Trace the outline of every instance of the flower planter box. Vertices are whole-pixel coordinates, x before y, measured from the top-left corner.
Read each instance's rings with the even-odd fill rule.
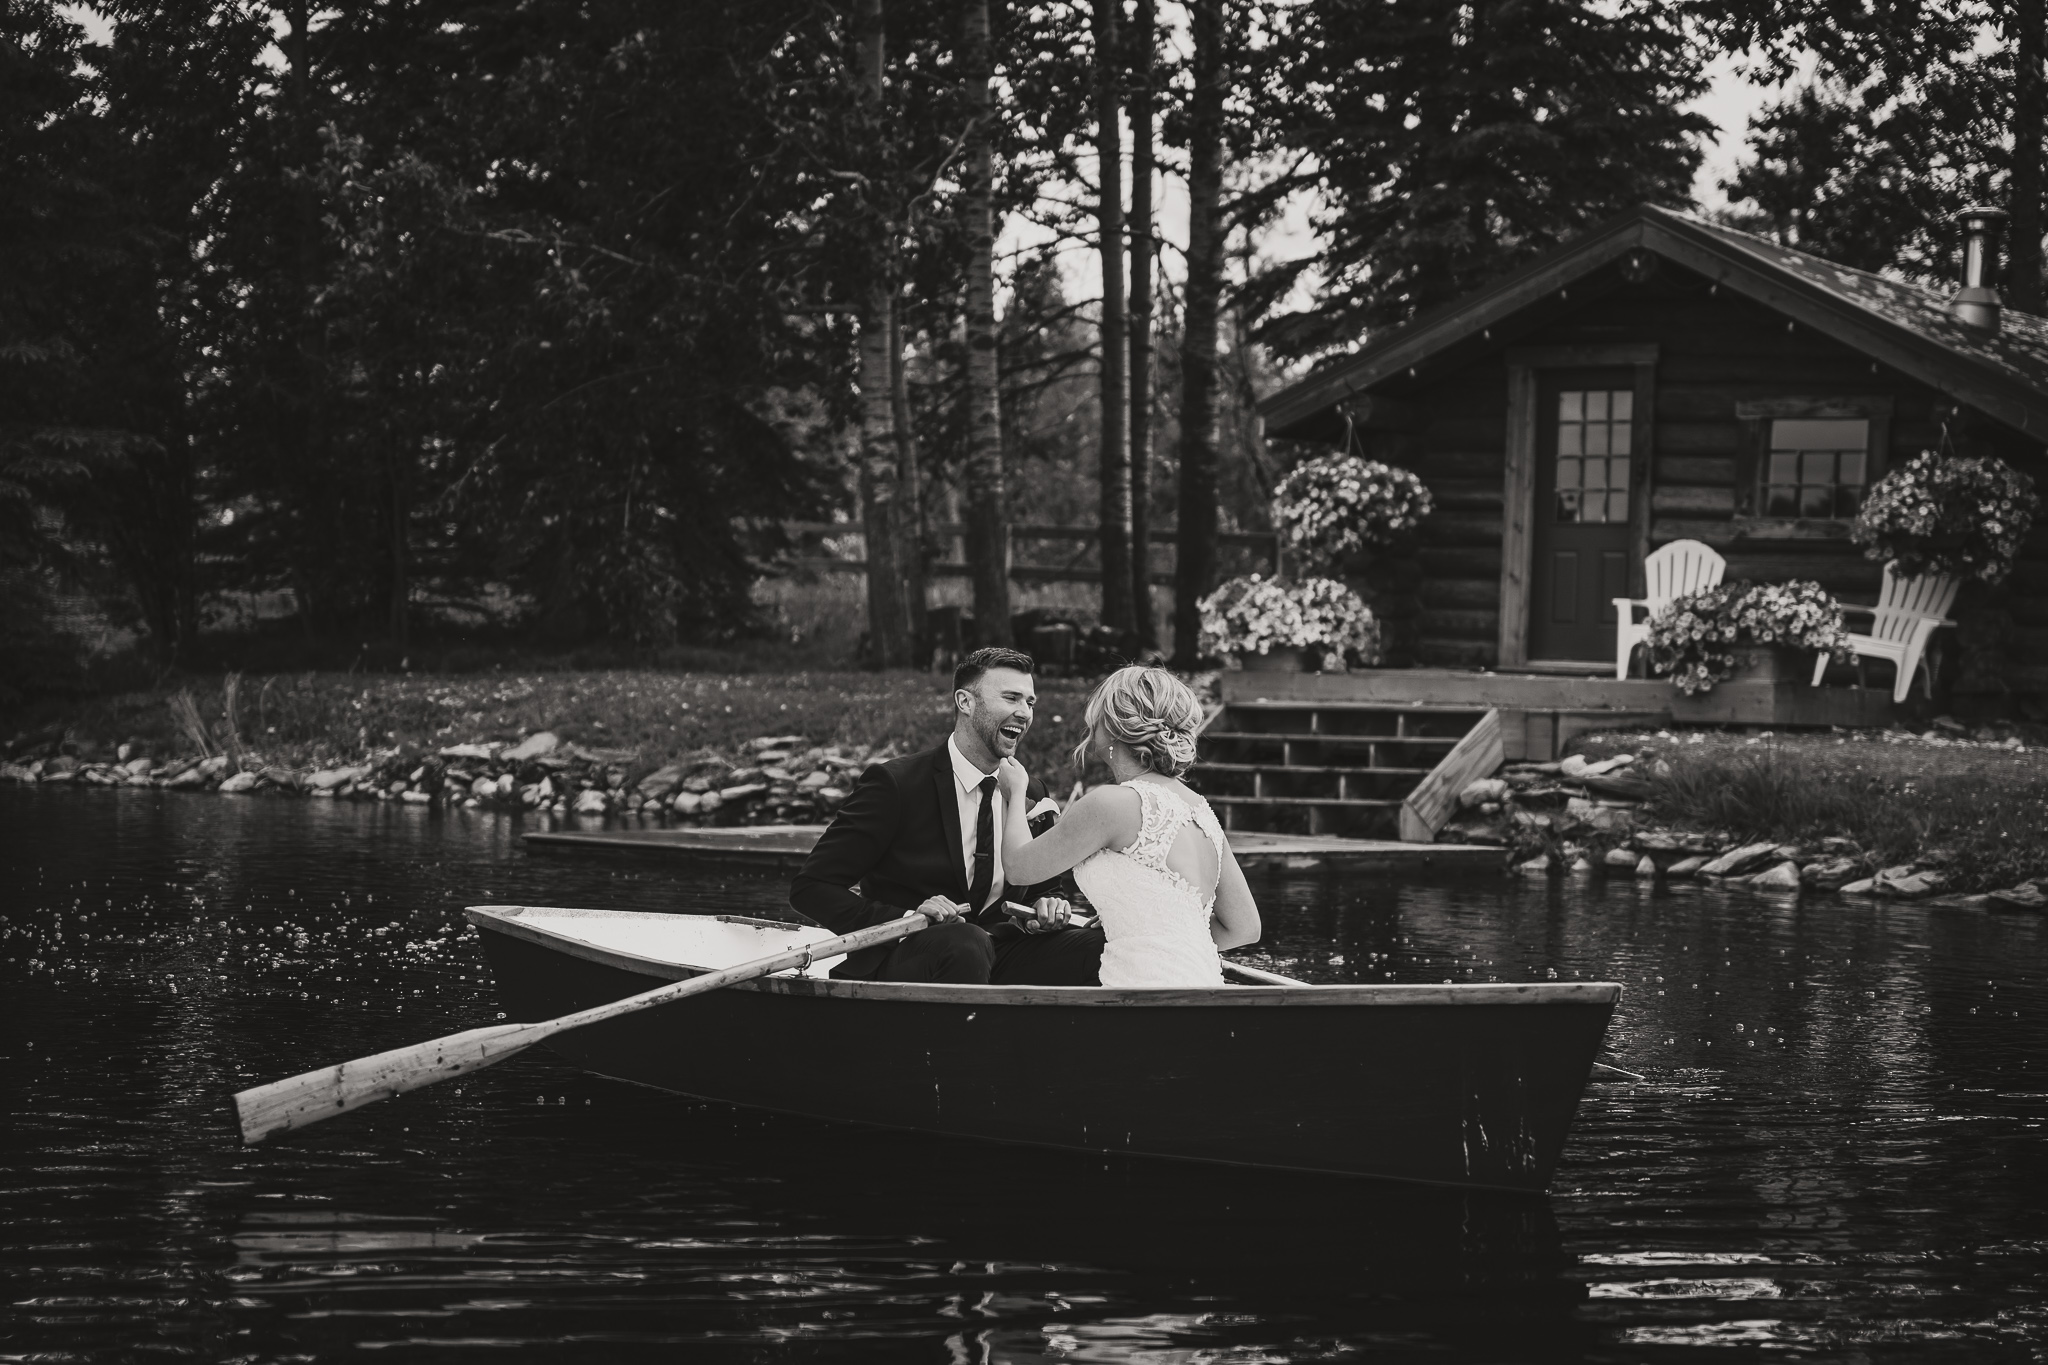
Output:
[[[1888,688],[1812,687],[1809,683],[1811,665],[1809,656],[1806,679],[1774,681],[1727,681],[1705,693],[1689,697],[1672,688],[1669,714],[1675,724],[1767,725],[1781,727],[1811,726],[1880,727],[1891,722],[1893,709]]]
[[[1722,685],[1750,683],[1808,682],[1811,677],[1815,652],[1782,645],[1743,646],[1734,651],[1737,660],[1735,673]]]
[[[1310,667],[1311,657],[1310,651],[1302,648],[1273,647],[1263,654],[1250,653],[1239,656],[1242,669],[1248,672],[1267,673],[1298,673],[1316,671]]]

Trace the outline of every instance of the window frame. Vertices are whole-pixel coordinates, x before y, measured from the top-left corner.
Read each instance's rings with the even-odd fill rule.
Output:
[[[1766,487],[1770,467],[1772,424],[1775,419],[1835,419],[1864,420],[1869,423],[1864,489],[1872,487],[1887,469],[1894,401],[1891,394],[1865,394],[1741,400],[1736,405],[1736,416],[1742,429],[1735,490],[1734,533],[1738,539],[1847,539],[1851,519],[1839,517],[1815,518],[1766,515]]]

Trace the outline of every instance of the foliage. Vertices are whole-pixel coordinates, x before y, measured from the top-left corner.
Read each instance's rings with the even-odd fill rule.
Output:
[[[1672,8],[1658,0],[1531,0],[1511,5],[1471,5],[1445,0],[1313,0],[1277,11],[1260,95],[1271,104],[1270,142],[1297,169],[1267,187],[1267,199],[1312,189],[1321,205],[1312,216],[1325,248],[1313,261],[1270,276],[1263,287],[1277,298],[1310,266],[1322,277],[1313,317],[1292,316],[1270,334],[1278,348],[1297,354],[1353,341],[1362,329],[1401,322],[1499,276],[1584,228],[1639,202],[1685,205],[1708,121],[1683,107],[1704,89],[1701,60]]]
[[[1588,741],[1589,758],[1611,749],[1637,753],[1636,771],[1651,775],[1650,808],[1663,820],[1750,840],[1814,843],[1828,837],[1851,839],[1872,871],[1942,851],[1952,858],[1953,890],[1982,891],[2048,875],[2048,846],[2037,834],[2048,817],[2048,756],[2035,744],[2022,751],[1986,743],[1936,747],[1897,732],[1755,738],[1697,731],[1676,737],[1612,736]]]
[[[18,715],[25,728],[65,730],[108,744],[135,740],[153,754],[197,752],[173,708],[188,689],[200,717],[216,736],[234,730],[261,761],[291,767],[327,766],[395,748],[418,755],[457,743],[517,739],[544,728],[586,747],[631,750],[647,767],[706,748],[729,753],[751,737],[802,733],[814,742],[896,747],[900,753],[942,742],[951,725],[946,679],[922,673],[789,672],[733,673],[607,669],[368,676],[338,672],[241,677],[232,705],[221,679],[194,680],[82,702],[46,703]],[[1047,778],[1063,769],[1065,754],[1086,735],[1082,715],[1092,684],[1082,679],[1040,678],[1038,715],[1022,747],[1023,762]]]
[[[1286,543],[1310,570],[1326,570],[1364,549],[1388,546],[1416,528],[1433,510],[1433,497],[1419,478],[1408,470],[1349,455],[1333,455],[1303,461],[1284,477],[1274,497],[1274,520]]]
[[[1995,458],[1956,457],[1925,449],[1905,465],[1890,470],[1871,487],[1849,531],[1869,559],[1894,562],[1898,573],[1909,576],[1932,573],[1979,579],[1993,585],[2008,576],[2040,506],[2031,480]]]
[[[1357,595],[1339,581],[1314,577],[1288,583],[1254,574],[1226,581],[1201,602],[1202,649],[1205,654],[1264,655],[1276,648],[1297,648],[1332,654],[1361,663],[1373,663],[1377,649],[1377,627],[1371,612]]]
[[[1731,224],[1819,256],[1864,270],[1902,269],[1927,280],[1953,280],[1954,214],[1977,194],[1985,148],[1997,140],[1976,108],[1974,82],[1955,82],[1913,100],[1895,100],[1882,84],[1855,90],[1817,78],[1768,106],[1751,120],[1746,159],[1721,187],[1737,208],[1725,215]]]
[[[1759,584],[1743,581],[1708,588],[1674,599],[1649,619],[1647,641],[1653,673],[1670,676],[1674,684],[1689,695],[1706,691],[1733,675],[1737,667],[1736,649],[1746,646],[1783,646],[1822,652],[1843,663],[1851,657],[1840,604],[1814,582],[1797,579],[1783,584]]]

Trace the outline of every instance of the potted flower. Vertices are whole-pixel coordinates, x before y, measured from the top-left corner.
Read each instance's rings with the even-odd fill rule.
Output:
[[[1900,576],[1935,574],[1999,583],[2008,575],[2040,505],[2031,480],[1994,458],[1961,458],[1926,449],[1905,465],[1888,472],[1872,486],[1850,528],[1851,537],[1873,560],[1893,562]]]
[[[1781,584],[1734,583],[1715,586],[1673,599],[1648,622],[1648,644],[1653,674],[1668,676],[1687,697],[1706,692],[1725,680],[1778,682],[1792,678],[1801,652],[1823,652],[1842,663],[1851,657],[1840,604],[1812,581],[1797,580]]]
[[[1322,577],[1286,582],[1254,575],[1229,580],[1200,602],[1203,651],[1210,653],[1235,655],[1247,670],[1300,670],[1329,654],[1366,664],[1377,660],[1377,628],[1370,611],[1353,591],[1333,580]]]
[[[1365,550],[1390,546],[1415,529],[1434,507],[1429,489],[1411,471],[1349,455],[1331,455],[1299,463],[1282,479],[1273,504],[1274,526],[1305,571],[1327,571]]]

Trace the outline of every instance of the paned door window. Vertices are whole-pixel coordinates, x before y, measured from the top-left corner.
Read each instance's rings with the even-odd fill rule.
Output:
[[[1773,517],[1847,520],[1856,514],[1868,483],[1871,421],[1867,418],[1787,419],[1772,420],[1763,491],[1764,514]]]
[[[1565,523],[1619,523],[1628,521],[1633,392],[1629,389],[1564,390],[1558,396],[1555,520]]]

